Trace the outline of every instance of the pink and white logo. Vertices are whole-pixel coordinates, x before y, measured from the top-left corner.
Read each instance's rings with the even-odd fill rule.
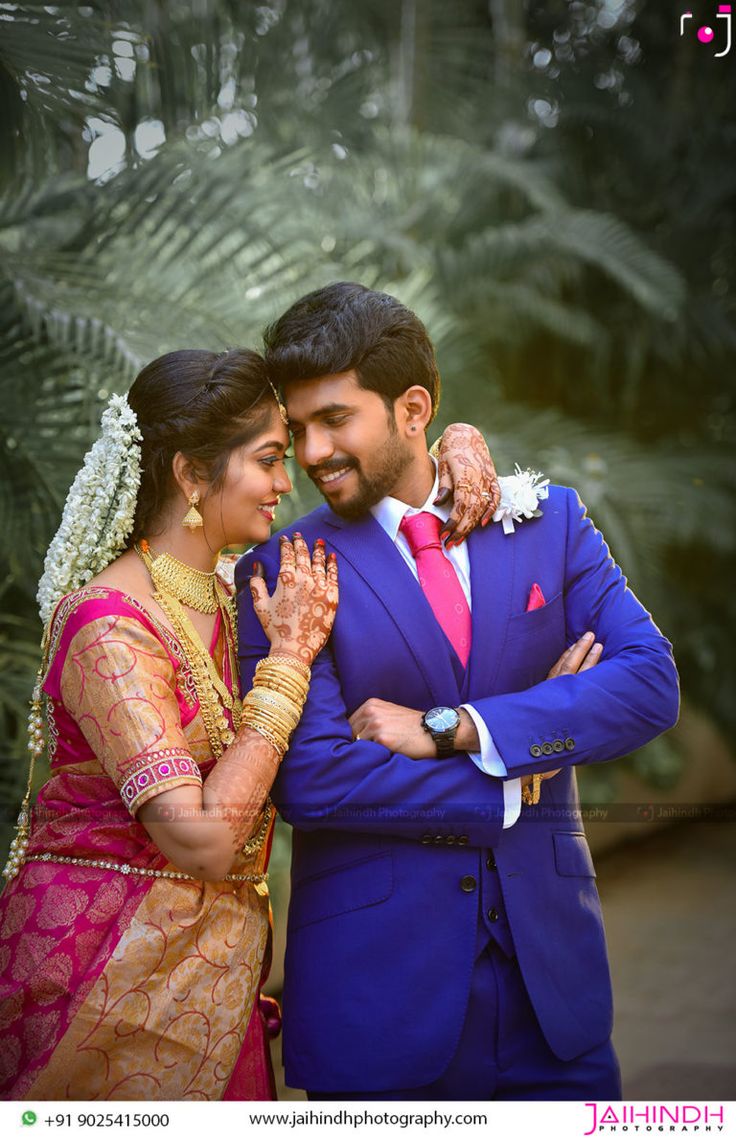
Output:
[[[714,51],[714,58],[720,58],[730,53],[732,42],[732,4],[719,4],[717,13],[713,24],[704,24],[696,29],[692,23],[687,23],[694,20],[692,11],[685,11],[680,18],[680,36],[694,33],[701,44],[719,47],[725,40],[725,45],[721,51]]]
[[[588,1102],[583,1105],[590,1111],[588,1118],[590,1128],[583,1132],[586,1137],[598,1133],[614,1136],[621,1132],[663,1130],[672,1133],[687,1133],[703,1130],[718,1134],[724,1130],[724,1104],[715,1105],[684,1103],[671,1104],[621,1103],[602,1103]]]

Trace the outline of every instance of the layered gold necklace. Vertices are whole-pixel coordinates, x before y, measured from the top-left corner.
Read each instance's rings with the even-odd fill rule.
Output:
[[[184,609],[184,605],[207,616],[220,611],[225,643],[224,655],[234,684],[237,676],[237,651],[236,612],[233,598],[215,572],[207,573],[187,565],[167,553],[154,554],[146,540],[135,545],[136,552],[148,570],[154,587],[154,598],[171,623],[191,671],[203,721],[214,755],[218,758],[234,738],[242,719],[242,706],[237,690],[231,693],[220,676],[208,650]]]
[[[217,576],[215,572],[205,572],[194,568],[180,561],[168,553],[155,554],[155,560],[150,557],[151,550],[148,546],[148,562],[144,561],[156,588],[198,612],[208,615],[214,614],[218,609]]]

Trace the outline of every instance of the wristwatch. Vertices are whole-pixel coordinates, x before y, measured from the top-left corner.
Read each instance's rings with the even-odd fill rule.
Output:
[[[455,753],[455,735],[460,722],[460,717],[458,711],[451,707],[442,706],[429,709],[422,717],[422,726],[432,737],[437,747],[437,757],[441,759],[449,757]]]

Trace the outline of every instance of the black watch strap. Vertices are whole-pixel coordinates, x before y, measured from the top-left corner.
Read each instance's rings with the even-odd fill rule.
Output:
[[[436,745],[438,758],[442,759],[452,756],[455,752],[455,739],[457,728],[453,728],[442,732],[432,732],[433,738]]]

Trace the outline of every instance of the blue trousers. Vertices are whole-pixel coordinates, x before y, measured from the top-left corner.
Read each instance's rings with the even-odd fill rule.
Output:
[[[621,1100],[621,1086],[618,1062],[610,1039],[573,1060],[563,1061],[556,1057],[547,1045],[526,992],[516,958],[508,958],[492,940],[477,958],[473,973],[467,1015],[457,1050],[444,1073],[434,1082],[415,1088],[377,1092],[354,1090],[328,1094],[309,1090],[309,1098],[315,1100],[412,1100],[443,1101],[538,1100],[611,1101]]]

